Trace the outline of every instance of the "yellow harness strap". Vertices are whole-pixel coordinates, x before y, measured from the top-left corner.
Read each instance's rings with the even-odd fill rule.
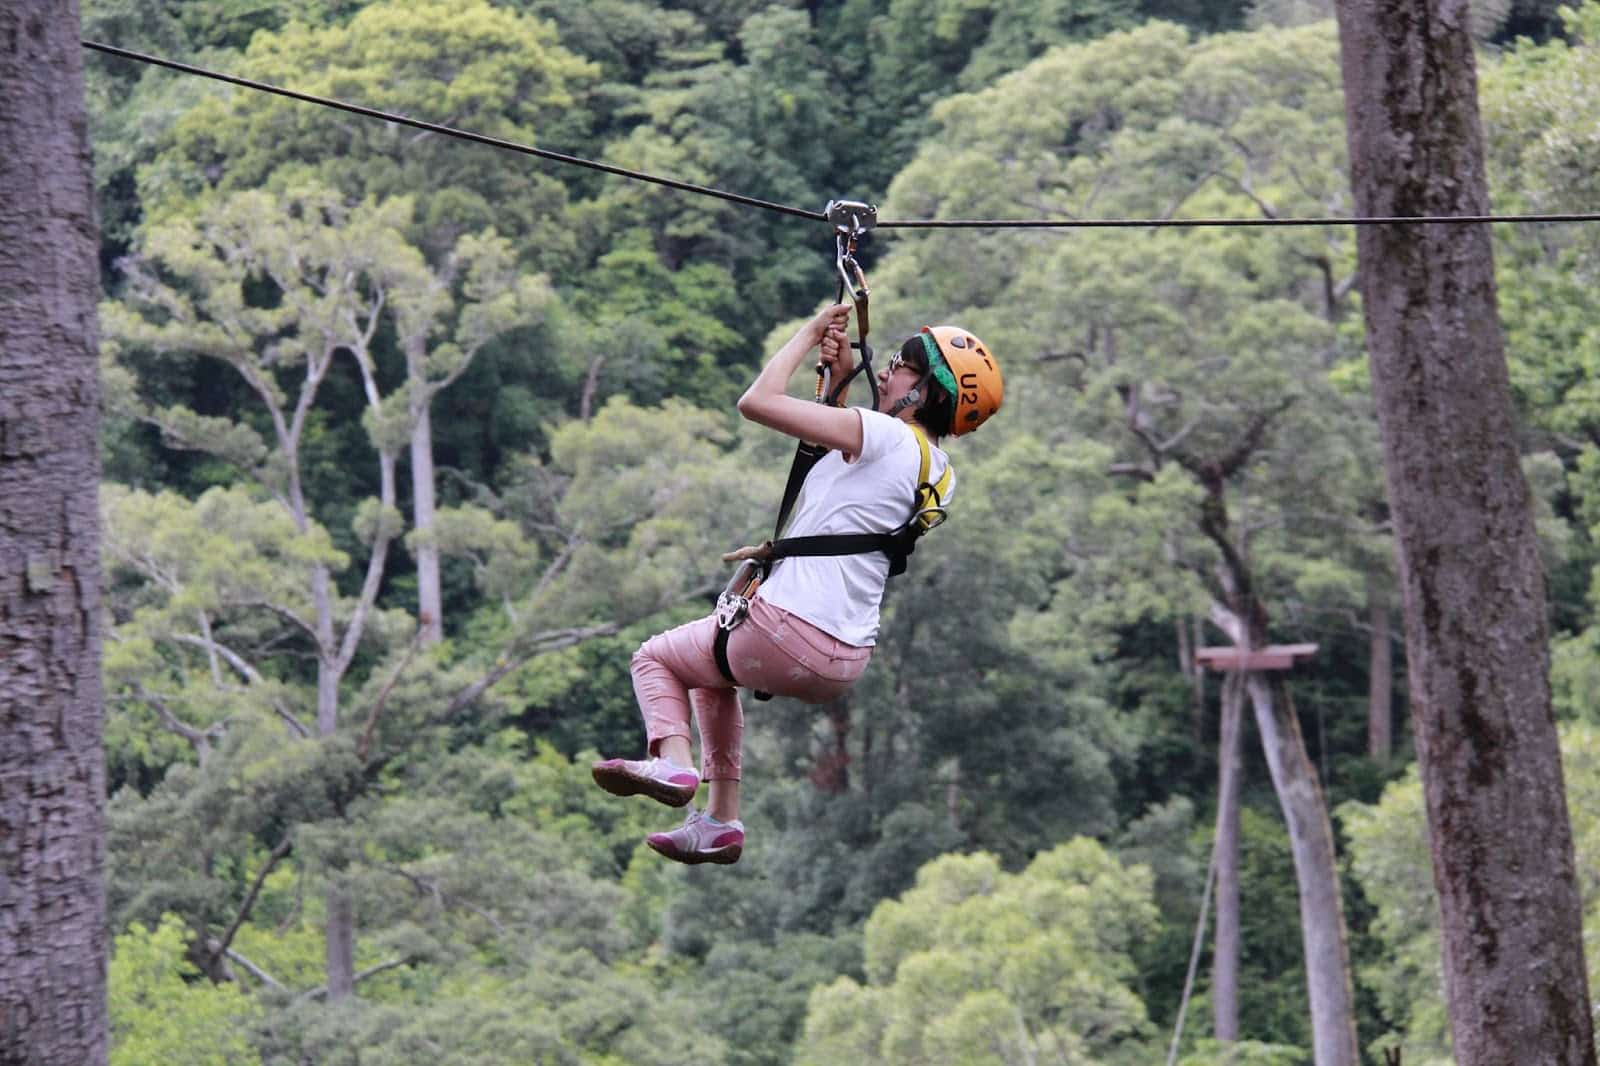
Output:
[[[914,422],[910,427],[918,442],[920,455],[919,469],[915,493],[913,519],[925,533],[943,522],[946,515],[941,503],[951,484],[953,476],[953,466],[948,463],[937,484],[930,484],[928,480],[931,466],[931,451],[929,442],[922,427]]]

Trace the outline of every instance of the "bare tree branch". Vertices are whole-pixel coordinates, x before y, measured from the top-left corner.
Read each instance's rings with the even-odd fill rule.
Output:
[[[425,634],[424,628],[419,626],[407,648],[402,659],[380,691],[366,720],[357,747],[357,757],[365,763],[377,722],[392,690],[422,644]]]
[[[503,923],[491,913],[475,904],[444,891],[437,882],[429,880],[398,866],[386,866],[382,868],[408,881],[418,893],[430,896],[440,908],[457,907],[467,911],[481,918],[493,927],[497,934],[505,936],[507,931]]]
[[[405,956],[388,960],[384,962],[355,973],[352,980],[355,984],[393,969],[408,965],[414,962],[415,958],[411,956]],[[324,986],[302,993],[299,998],[302,1001],[311,1001],[325,999],[329,990]]]
[[[613,635],[621,629],[621,623],[610,622],[592,626],[545,632],[532,637],[514,652],[504,657],[485,675],[462,690],[438,717],[438,721],[449,719],[474,702],[503,677],[539,655],[577,644],[595,637]]]
[[[265,679],[254,666],[233,650],[212,638],[195,636],[191,634],[175,633],[171,638],[178,642],[203,647],[209,655],[220,656],[253,685],[265,685]],[[270,703],[274,710],[287,725],[302,738],[309,738],[311,734],[309,729],[277,699],[271,699]]]
[[[239,605],[246,607],[259,607],[269,611],[293,625],[314,639],[317,635],[316,626],[289,607],[271,601],[258,599],[244,601]]]
[[[1266,431],[1274,420],[1294,404],[1294,397],[1286,397],[1268,410],[1257,412],[1252,418],[1233,449],[1215,461],[1216,476],[1224,481],[1237,472],[1259,446]]]
[[[200,764],[204,765],[210,753],[210,742],[222,734],[225,722],[217,722],[203,731],[183,722],[169,707],[164,697],[145,688],[141,685],[134,685],[136,698],[157,711],[166,729],[182,738],[192,746]]]
[[[248,958],[232,948],[227,948],[224,953],[227,959],[240,965],[260,982],[277,991],[286,991],[285,986]]]
[[[1155,479],[1156,471],[1150,467],[1140,463],[1112,463],[1106,469],[1106,473],[1111,476],[1128,476],[1144,482],[1150,482]]]
[[[591,361],[586,374],[580,401],[580,421],[587,422],[591,419],[593,402],[597,391],[599,374],[606,360],[605,354],[601,354]]]
[[[212,958],[216,959],[227,953],[233,939],[253,908],[267,876],[279,861],[290,853],[292,846],[291,838],[286,836],[269,854],[253,881],[238,911],[229,927],[211,948]]]

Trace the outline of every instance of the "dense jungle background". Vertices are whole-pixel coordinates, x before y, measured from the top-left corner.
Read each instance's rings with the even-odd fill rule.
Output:
[[[677,814],[593,788],[589,760],[643,752],[627,661],[643,637],[704,612],[729,572],[718,556],[769,528],[793,447],[732,408],[761,361],[836,290],[828,227],[94,55],[87,69],[103,233],[108,708],[113,1059],[120,1066],[243,1064],[1147,1064],[1165,1061],[1180,1013],[1217,821],[1222,680],[1196,664],[1198,647],[1225,645],[1231,587],[1248,580],[1278,641],[1319,646],[1284,686],[1334,828],[1358,1034],[1370,1063],[1399,1046],[1408,1066],[1450,1062],[1420,788],[1411,766],[1397,597],[1350,229],[876,230],[862,245],[880,353],[926,322],[958,322],[986,338],[1006,371],[1006,410],[949,449],[961,479],[950,516],[890,587],[874,665],[846,701],[821,707],[747,701],[746,852],[736,867],[678,868],[641,845]],[[1350,213],[1336,32],[1318,0],[378,0],[84,0],[84,38],[813,211],[835,197],[875,202],[885,218],[1328,216]],[[1600,509],[1600,227],[1497,226],[1495,255],[1528,476],[1539,492],[1569,798],[1591,932],[1600,934],[1600,626],[1594,582]],[[1505,213],[1600,208],[1600,6],[1504,0],[1479,7],[1481,98],[1495,207]],[[1245,715],[1239,816],[1237,1039],[1218,1042],[1210,946],[1203,948],[1178,1050],[1184,1066],[1309,1064],[1310,1027],[1291,841],[1251,717]]]

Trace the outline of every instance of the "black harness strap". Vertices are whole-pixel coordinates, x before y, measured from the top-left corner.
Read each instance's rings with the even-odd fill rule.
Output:
[[[920,534],[913,523],[909,523],[892,532],[819,535],[784,539],[773,542],[770,559],[773,563],[782,558],[853,555],[881,551],[890,559],[889,576],[897,576],[905,571],[908,557],[914,550],[916,540]]]
[[[715,662],[722,676],[732,685],[737,687],[738,683],[733,673],[727,654],[727,649],[730,632],[728,628],[718,625],[716,632],[713,648]],[[758,699],[762,695],[757,693]]]

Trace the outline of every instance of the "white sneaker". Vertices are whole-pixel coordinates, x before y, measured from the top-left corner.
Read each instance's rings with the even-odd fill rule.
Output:
[[[669,859],[686,864],[700,864],[704,863],[731,864],[737,862],[741,855],[745,834],[742,821],[736,819],[726,823],[714,823],[708,815],[692,807],[683,824],[673,831],[651,834],[646,841],[648,846]]]
[[[592,776],[600,787],[613,795],[624,796],[643,794],[671,807],[681,807],[690,803],[697,792],[700,779],[695,771],[677,766],[660,757],[643,760],[608,759],[592,763]]]

